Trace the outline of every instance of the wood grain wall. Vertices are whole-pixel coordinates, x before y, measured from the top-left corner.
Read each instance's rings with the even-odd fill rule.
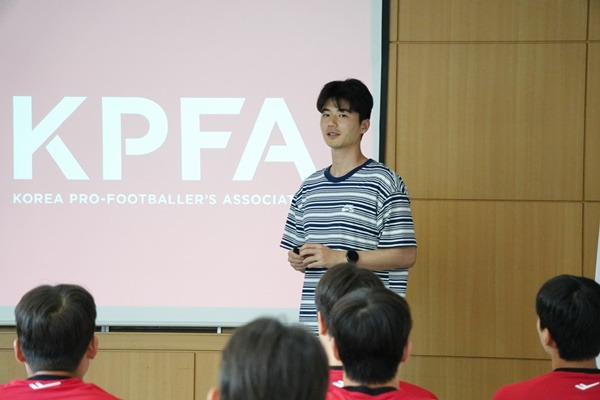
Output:
[[[413,355],[400,372],[402,378],[431,389],[443,400],[479,400],[489,398],[499,386],[549,371],[550,365],[535,332],[534,296],[541,283],[559,273],[594,275],[600,208],[600,0],[391,0],[388,122],[385,162],[404,178],[411,194],[419,248],[418,262],[411,272],[407,297],[414,313]],[[100,352],[86,378],[125,399],[204,399],[209,387],[216,384],[221,351],[229,334],[100,333]],[[13,330],[0,331],[0,382],[26,376],[23,367],[14,361],[12,350]]]
[[[418,261],[411,273],[407,296],[414,312],[413,354],[419,356],[416,363],[410,360],[402,370],[407,379],[431,389],[442,399],[489,399],[499,386],[547,372],[551,366],[541,347],[535,328],[534,296],[542,283],[550,277],[561,273],[594,276],[600,209],[600,0],[397,0],[391,2],[390,69],[386,163],[396,169],[407,182],[413,204],[419,251]]]

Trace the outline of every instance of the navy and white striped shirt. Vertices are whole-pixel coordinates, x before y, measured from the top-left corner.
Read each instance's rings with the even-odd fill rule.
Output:
[[[305,243],[319,243],[336,250],[371,250],[379,248],[391,248],[417,245],[415,235],[409,196],[405,185],[401,177],[383,164],[371,159],[342,177],[333,177],[330,173],[330,167],[315,172],[306,179],[292,199],[281,244],[282,248],[289,249],[300,247]],[[314,288],[326,269],[322,268],[306,270],[300,312],[300,321],[316,328],[316,309],[314,303]],[[400,295],[405,295],[408,269],[375,271],[382,279],[385,285]]]

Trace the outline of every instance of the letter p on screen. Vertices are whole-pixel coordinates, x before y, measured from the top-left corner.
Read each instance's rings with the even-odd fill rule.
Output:
[[[166,114],[160,105],[150,99],[137,97],[102,97],[103,149],[103,179],[108,180],[122,180],[123,135],[122,128],[122,116],[128,114],[140,114],[148,120],[148,132],[142,137],[125,139],[125,155],[138,155],[149,154],[162,146],[166,139],[168,131],[168,122]]]

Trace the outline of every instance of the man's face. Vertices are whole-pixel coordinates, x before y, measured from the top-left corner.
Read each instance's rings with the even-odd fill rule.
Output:
[[[370,124],[369,120],[359,121],[359,117],[358,113],[350,111],[348,102],[342,100],[339,104],[335,104],[330,98],[324,105],[322,110],[320,123],[322,134],[327,145],[333,149],[339,149],[357,146],[360,146],[360,142],[362,135],[367,131]]]

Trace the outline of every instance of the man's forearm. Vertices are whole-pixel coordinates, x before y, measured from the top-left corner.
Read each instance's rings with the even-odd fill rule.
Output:
[[[413,246],[409,246],[407,247],[402,247],[381,249],[358,251],[359,258],[357,264],[359,267],[372,270],[383,270],[406,269],[410,268],[415,264],[417,255],[417,248]]]

